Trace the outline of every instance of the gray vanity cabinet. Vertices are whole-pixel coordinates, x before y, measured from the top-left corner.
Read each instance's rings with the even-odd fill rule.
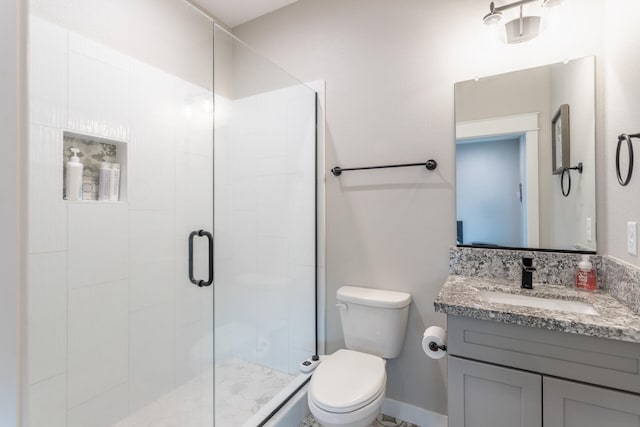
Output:
[[[640,396],[634,394],[616,391],[594,386],[551,378],[543,377],[543,401],[544,427],[640,427]]]
[[[480,320],[448,315],[448,335],[449,427],[640,427],[640,344],[489,321]]]
[[[448,427],[542,427],[541,401],[542,395],[542,379],[540,375],[478,362],[472,361],[450,356],[448,360],[449,365],[448,372],[449,394]]]

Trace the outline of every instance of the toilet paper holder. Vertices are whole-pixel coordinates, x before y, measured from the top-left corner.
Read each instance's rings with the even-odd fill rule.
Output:
[[[429,351],[430,350],[434,352],[437,352],[438,350],[447,351],[447,346],[443,344],[444,345],[438,345],[436,342],[432,341],[428,344]]]

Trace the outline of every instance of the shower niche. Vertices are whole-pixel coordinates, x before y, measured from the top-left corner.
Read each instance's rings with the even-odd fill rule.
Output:
[[[82,184],[81,199],[72,201],[83,202],[92,201],[108,203],[127,201],[127,146],[126,142],[72,132],[63,131],[63,140],[62,166],[63,172],[63,189],[62,196],[64,200],[71,201],[68,197],[67,178],[68,170],[67,166],[73,155],[72,149],[77,149],[79,160],[83,167],[81,180]],[[101,192],[101,183],[103,187]]]

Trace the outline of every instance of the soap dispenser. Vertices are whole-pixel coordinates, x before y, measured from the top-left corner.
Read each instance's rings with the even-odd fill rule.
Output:
[[[596,271],[593,267],[589,259],[589,255],[582,255],[582,260],[578,263],[578,267],[576,271],[576,288],[584,290],[593,291],[597,289]]]
[[[66,199],[71,201],[82,200],[82,187],[83,165],[80,161],[78,154],[80,150],[77,148],[70,148],[72,155],[66,166]]]

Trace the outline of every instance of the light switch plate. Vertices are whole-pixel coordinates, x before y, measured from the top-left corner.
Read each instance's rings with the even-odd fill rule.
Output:
[[[627,222],[627,252],[633,255],[637,255],[637,222]]]
[[[587,219],[586,217],[585,234],[586,241],[591,242],[592,240],[592,218],[588,217]]]

